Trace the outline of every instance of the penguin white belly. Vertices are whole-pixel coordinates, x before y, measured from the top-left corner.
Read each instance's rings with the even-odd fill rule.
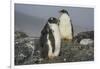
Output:
[[[67,22],[63,23],[59,26],[61,37],[62,38],[68,39],[72,39],[71,27],[70,24],[66,24],[66,23]]]
[[[72,39],[72,31],[70,19],[68,16],[63,16],[58,20],[60,20],[59,27],[62,40],[63,39]]]
[[[54,24],[50,25],[50,26],[53,31],[53,35],[55,40],[55,49],[53,54],[54,56],[58,56],[60,51],[61,39],[59,28],[57,24]]]

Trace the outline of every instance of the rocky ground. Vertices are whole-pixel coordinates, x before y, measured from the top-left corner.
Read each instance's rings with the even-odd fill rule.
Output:
[[[94,43],[86,45],[82,45],[77,42],[67,42],[69,43],[65,42],[62,42],[60,55],[54,59],[50,60],[51,59],[42,59],[40,55],[40,49],[39,49],[40,47],[38,39],[40,38],[30,38],[26,35],[22,33],[21,34],[18,32],[17,31],[17,35],[15,32],[16,37],[15,35],[15,65],[21,65],[34,64],[38,64],[53,63],[72,62],[88,61],[93,61],[94,59]],[[20,37],[21,35],[22,34],[25,36],[22,38]]]

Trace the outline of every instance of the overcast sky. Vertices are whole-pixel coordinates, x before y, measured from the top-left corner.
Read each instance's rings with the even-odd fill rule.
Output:
[[[15,4],[15,29],[23,31],[27,33],[31,36],[35,36],[38,37],[40,36],[40,32],[42,29],[44,25],[49,17],[54,17],[58,18],[59,16],[59,10],[64,9],[65,9],[69,12],[72,22],[72,23],[74,27],[74,31],[77,32],[92,30],[94,29],[94,9],[92,8],[87,8],[75,7],[71,7],[65,6],[67,7],[53,6],[47,6],[39,5],[23,4]]]

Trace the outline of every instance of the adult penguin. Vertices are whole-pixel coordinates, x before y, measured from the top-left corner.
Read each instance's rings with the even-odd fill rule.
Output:
[[[58,19],[54,18],[55,17],[50,17],[47,22],[42,31],[41,32],[40,40],[40,44],[42,48],[41,49],[41,56],[44,58],[49,57],[47,58],[51,59],[55,57],[59,56],[61,44],[61,39],[58,25]]]
[[[71,19],[68,12],[66,12],[68,11],[64,9],[60,11],[60,15],[59,19],[60,23],[59,21],[59,27],[61,36],[61,40],[62,39],[65,41],[72,41],[73,37],[73,27]]]

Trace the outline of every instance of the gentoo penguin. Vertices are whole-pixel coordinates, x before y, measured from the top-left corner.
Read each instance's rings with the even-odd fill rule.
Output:
[[[60,23],[59,21],[59,27],[61,36],[61,40],[62,39],[65,41],[72,41],[73,37],[73,27],[72,22],[70,18],[69,13],[65,10],[64,9],[60,11],[61,14],[59,18]]]
[[[47,58],[51,59],[59,55],[60,51],[61,43],[61,39],[58,25],[58,19],[54,18],[55,17],[50,17],[48,20],[48,21],[41,32],[40,41],[40,45],[42,48],[41,52],[41,56],[44,58],[49,57]]]

